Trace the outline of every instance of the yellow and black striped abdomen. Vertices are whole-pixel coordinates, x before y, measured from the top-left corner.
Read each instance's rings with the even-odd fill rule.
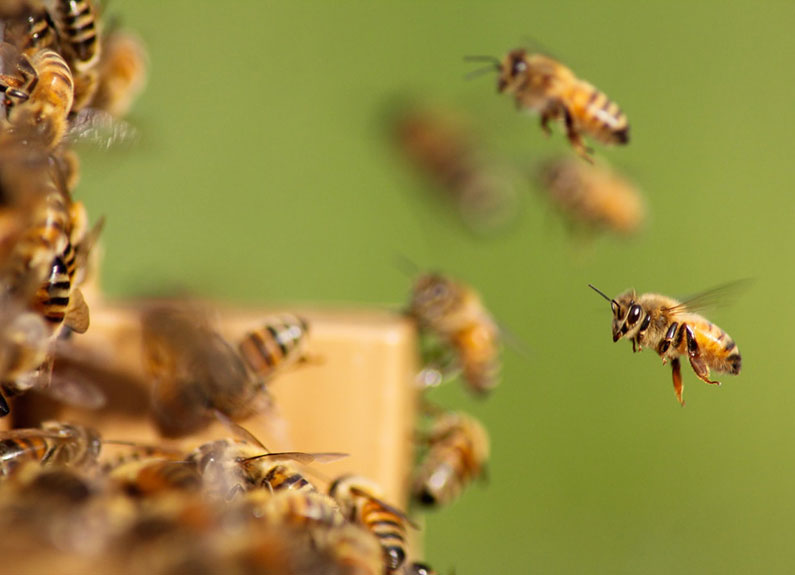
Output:
[[[57,50],[59,41],[55,26],[47,10],[42,7],[34,7],[27,15],[25,19],[27,26],[27,35],[22,41],[22,50],[29,53],[45,49]]]
[[[400,568],[406,557],[406,530],[403,518],[386,508],[377,501],[372,499],[367,499],[362,504],[360,514],[360,523],[375,535],[382,547],[385,557],[387,569],[387,573],[391,573]]]
[[[15,466],[24,461],[42,461],[47,454],[50,448],[48,441],[44,437],[38,436],[31,436],[27,437],[12,437],[4,439],[0,439],[0,475],[6,475]]]
[[[248,333],[241,341],[239,345],[240,354],[249,368],[262,379],[269,379],[277,369],[301,358],[308,329],[307,323],[301,318],[291,315],[285,315],[268,319],[260,329]]]
[[[63,323],[70,302],[71,280],[68,268],[62,257],[58,255],[52,263],[50,274],[46,281],[38,289],[36,295],[36,306],[44,319],[54,330]],[[73,251],[70,243],[69,245],[70,251]]]
[[[588,82],[579,80],[570,87],[567,98],[567,105],[575,123],[580,129],[602,143],[611,144],[626,144],[629,140],[629,126],[626,116],[617,104],[609,99],[606,95]]]
[[[689,324],[693,331],[701,355],[705,360],[710,369],[720,372],[738,375],[741,369],[742,362],[739,350],[735,342],[726,332],[716,325],[702,318],[700,322]]]
[[[77,71],[82,71],[94,65],[98,60],[100,53],[100,45],[97,24],[97,14],[90,0],[58,0],[56,3],[55,18],[63,50],[67,56],[72,67]]]
[[[301,474],[296,471],[292,466],[277,464],[271,467],[261,480],[260,486],[271,489],[273,491],[286,491],[290,490],[295,491],[315,492],[316,488]]]

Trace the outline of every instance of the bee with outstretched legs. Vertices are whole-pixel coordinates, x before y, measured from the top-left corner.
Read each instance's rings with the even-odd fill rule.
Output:
[[[522,48],[510,51],[502,60],[488,56],[467,57],[471,61],[485,61],[491,63],[489,67],[497,70],[499,74],[497,87],[499,93],[513,94],[518,110],[531,110],[540,114],[541,129],[548,135],[552,132],[549,127],[550,121],[560,121],[564,123],[569,142],[579,155],[590,162],[592,150],[586,146],[582,135],[587,134],[603,144],[627,144],[629,140],[629,126],[626,116],[617,105],[591,84],[578,78],[569,68],[549,56],[529,52]]]
[[[687,357],[694,372],[702,381],[711,384],[720,384],[711,378],[710,371],[735,375],[740,372],[742,363],[740,352],[734,341],[725,331],[693,311],[717,293],[733,285],[709,291],[684,301],[655,293],[638,294],[633,290],[629,290],[612,299],[589,283],[590,287],[610,303],[613,315],[612,326],[613,342],[626,338],[632,341],[633,351],[639,351],[646,347],[654,349],[665,363],[671,362],[674,389],[679,403],[684,406],[680,356]]]
[[[456,362],[461,370],[463,378],[469,390],[480,396],[487,395],[499,382],[500,359],[500,336],[498,326],[476,292],[470,287],[437,273],[429,273],[421,276],[415,281],[408,313],[416,319],[421,329],[427,330],[439,338],[445,346],[454,352]]]

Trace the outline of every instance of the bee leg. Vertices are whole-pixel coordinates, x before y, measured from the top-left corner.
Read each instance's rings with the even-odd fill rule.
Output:
[[[550,107],[546,107],[541,113],[540,118],[540,126],[546,137],[550,137],[552,132],[549,126],[549,121],[557,118],[558,115],[555,109]]]
[[[575,151],[579,155],[587,162],[593,164],[593,160],[591,156],[593,150],[587,146],[585,144],[580,134],[574,125],[573,117],[567,108],[562,106],[567,133],[567,137]]]
[[[720,385],[720,382],[709,379],[710,371],[704,359],[701,355],[695,336],[691,329],[687,324],[683,324],[685,334],[687,342],[688,354],[691,366],[697,376],[703,381],[707,383]]]
[[[673,384],[676,396],[681,406],[685,405],[683,397],[683,386],[680,361],[678,357],[671,360]]]

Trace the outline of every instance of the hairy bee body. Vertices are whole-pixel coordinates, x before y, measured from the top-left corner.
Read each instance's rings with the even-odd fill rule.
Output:
[[[741,356],[735,342],[724,330],[688,308],[688,304],[667,296],[651,293],[637,295],[634,290],[629,290],[611,300],[599,292],[610,302],[613,313],[612,327],[613,341],[625,338],[632,341],[633,349],[637,351],[647,347],[655,350],[665,363],[671,361],[675,393],[680,403],[684,405],[680,361],[680,356],[687,357],[695,374],[706,383],[715,384],[720,383],[710,379],[710,370],[736,375],[740,372],[742,364]]]
[[[414,286],[409,312],[418,322],[420,326],[433,332],[453,349],[468,388],[475,394],[484,395],[493,389],[499,382],[499,329],[474,290],[440,274],[426,274],[417,279]]]
[[[626,144],[629,140],[629,125],[626,117],[619,107],[604,94],[588,82],[580,79],[566,66],[546,55],[529,53],[522,48],[508,53],[499,66],[498,92],[513,94],[518,108],[532,110],[540,114],[542,127],[547,133],[549,120],[562,120],[566,128],[569,141],[578,153],[588,159],[588,150],[583,141],[582,134],[586,134],[605,144]]]
[[[306,339],[309,328],[307,322],[302,318],[289,314],[285,314],[266,319],[261,328],[250,332],[239,342],[238,348],[241,356],[252,371],[264,380],[268,380],[276,371],[305,358]]]
[[[422,462],[415,476],[412,488],[412,495],[421,505],[432,506],[445,505],[456,499],[462,490],[473,480],[482,474],[489,454],[489,442],[488,435],[482,424],[475,419],[462,413],[446,413],[437,418],[433,425],[428,437],[429,450]]]
[[[101,446],[99,434],[94,430],[87,427],[52,421],[41,423],[40,428],[20,429],[0,432],[0,471],[4,476],[19,463],[25,461],[37,461],[44,465],[62,465],[76,467],[85,467],[96,463]]]
[[[61,51],[74,75],[74,104],[73,111],[78,111],[90,103],[97,89],[99,78],[97,66],[100,59],[101,49],[98,14],[90,0],[56,0],[52,16],[59,35]]]
[[[645,208],[644,203],[636,187],[616,173],[603,167],[590,166],[579,161],[567,158],[561,158],[544,163],[540,169],[539,178],[544,191],[551,201],[575,223],[594,228],[605,228],[619,234],[628,235],[635,233],[641,226],[645,217]]]
[[[98,64],[98,82],[97,89],[91,102],[91,107],[108,112],[116,118],[124,117],[144,87],[147,79],[148,58],[143,44],[138,37],[130,33],[116,30],[105,36],[102,49],[102,57]]]
[[[406,518],[404,514],[381,500],[379,487],[371,481],[362,477],[347,475],[334,480],[329,489],[329,495],[337,501],[344,516],[353,523],[363,526],[377,538],[382,547],[387,574],[396,573],[407,557],[406,540]]]
[[[73,106],[74,96],[74,80],[69,66],[60,54],[50,49],[44,49],[33,52],[31,56],[20,54],[16,77],[7,75],[0,76],[0,86],[5,92],[7,120],[10,129],[22,138],[34,141],[49,149],[53,149],[63,140],[68,128],[68,115]]]

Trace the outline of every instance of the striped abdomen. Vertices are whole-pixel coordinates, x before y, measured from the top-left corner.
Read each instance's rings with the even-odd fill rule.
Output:
[[[365,498],[361,503],[359,511],[359,522],[368,530],[375,535],[382,547],[386,563],[387,573],[391,573],[400,568],[406,557],[406,530],[403,518],[385,507],[378,500]]]
[[[0,439],[0,475],[7,475],[15,466],[24,461],[41,461],[46,455],[50,448],[48,441],[45,437],[32,435],[28,437],[9,437],[4,439]]]
[[[474,321],[453,335],[452,342],[458,354],[463,377],[467,385],[472,392],[482,395],[492,390],[499,382],[499,345],[497,328],[489,321],[484,319],[480,321]]]
[[[616,103],[609,100],[606,95],[587,82],[579,80],[570,87],[564,101],[578,129],[590,135],[598,141],[608,144],[626,144],[629,140],[629,126],[626,116]]]
[[[279,368],[299,360],[303,355],[304,344],[309,327],[304,319],[291,315],[285,315],[272,318],[266,322],[262,328],[248,333],[239,344],[239,351],[245,362],[253,372],[263,379],[268,379]]]
[[[93,66],[98,61],[100,53],[100,47],[97,24],[98,20],[96,11],[93,6],[91,0],[56,0],[55,21],[61,41],[62,49],[68,60],[71,67],[79,73]]]
[[[292,525],[298,527],[313,525],[332,528],[341,526],[345,521],[336,504],[330,497],[314,492],[305,492],[285,491],[268,498],[264,508],[264,514],[271,522]]]
[[[64,254],[55,258],[51,267],[50,275],[37,291],[36,296],[36,307],[53,331],[59,327],[63,322],[68,310],[74,272],[74,250],[70,242]]]
[[[742,363],[740,352],[734,341],[724,330],[697,314],[682,314],[676,318],[681,324],[689,326],[693,331],[700,355],[704,360],[709,368],[718,372],[727,373],[735,375],[740,372]],[[677,346],[677,351],[684,355],[688,354],[686,337],[682,337]]]
[[[275,492],[280,491],[317,492],[316,488],[302,475],[296,471],[293,467],[287,465],[277,464],[272,466],[258,483],[259,486]]]
[[[14,129],[21,132],[24,137],[34,138],[48,148],[55,148],[63,138],[68,128],[67,117],[72,107],[74,96],[74,84],[72,74],[68,65],[60,55],[52,50],[44,49],[34,53],[30,58],[23,56],[20,68],[21,73],[30,77],[28,86],[29,92],[27,99],[11,106],[8,112],[9,122]]]
[[[39,50],[46,49],[58,50],[59,41],[54,22],[52,20],[48,11],[42,7],[36,7],[31,10],[25,18],[27,30],[27,34],[22,43],[21,49],[29,54]]]

